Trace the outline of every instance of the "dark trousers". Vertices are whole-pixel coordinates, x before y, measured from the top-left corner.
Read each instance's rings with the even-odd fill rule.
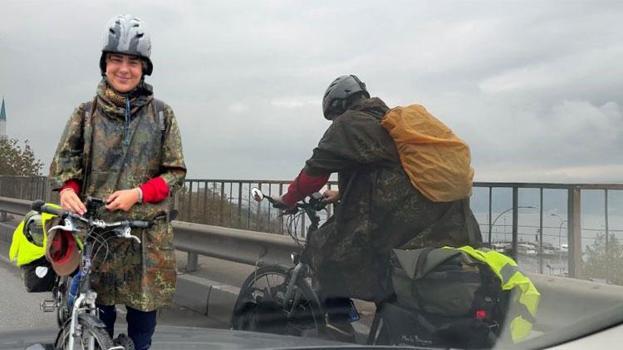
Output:
[[[136,350],[146,350],[150,348],[152,337],[155,331],[157,311],[153,311],[145,312],[134,309],[130,307],[126,306],[127,312],[126,319],[128,326],[128,335],[134,343]],[[97,305],[100,318],[106,326],[106,330],[112,338],[114,334],[114,324],[116,320],[116,310],[114,305]]]

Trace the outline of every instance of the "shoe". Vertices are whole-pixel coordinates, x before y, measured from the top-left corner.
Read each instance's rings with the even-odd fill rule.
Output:
[[[126,335],[124,334],[120,334],[113,340],[113,344],[117,346],[121,346],[126,350],[135,350],[135,347],[133,341]]]

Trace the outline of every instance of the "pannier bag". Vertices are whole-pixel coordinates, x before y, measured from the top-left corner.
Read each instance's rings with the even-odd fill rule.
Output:
[[[494,251],[483,249],[477,250],[468,246],[458,248],[427,248],[412,250],[393,249],[392,262],[392,280],[396,298],[396,306],[411,311],[414,324],[428,331],[420,334],[420,343],[410,345],[431,346],[428,342],[433,341],[432,345],[457,346],[468,344],[472,347],[491,347],[500,336],[505,325],[512,342],[516,343],[526,338],[532,330],[540,297],[539,293],[530,280],[518,269],[517,265],[511,258]],[[404,327],[408,323],[406,318],[404,324],[392,327]]]
[[[49,262],[43,257],[24,265],[20,266],[22,277],[27,291],[32,293],[41,292],[49,292],[53,289],[56,276]]]
[[[30,211],[25,215],[23,220],[18,224],[13,233],[9,254],[9,259],[19,267],[25,284],[27,292],[40,292],[51,291],[56,275],[51,266],[45,257],[45,248],[47,240],[47,230],[55,220],[56,216],[48,213],[41,213],[34,211]],[[60,207],[53,204],[47,203],[48,204],[60,209]]]

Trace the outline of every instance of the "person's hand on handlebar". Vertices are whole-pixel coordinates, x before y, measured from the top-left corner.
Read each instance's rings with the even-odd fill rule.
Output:
[[[285,210],[285,209],[289,209],[288,205],[284,202],[280,196],[276,196],[274,195],[272,196],[267,196],[272,204],[274,208]]]
[[[73,189],[67,188],[60,192],[60,204],[63,209],[83,216],[86,212],[86,208],[84,204],[80,199]]]
[[[322,194],[324,198],[321,200],[325,203],[335,203],[339,201],[340,197],[339,191],[327,190]]]
[[[290,207],[284,202],[280,196],[271,196],[271,201],[273,205],[275,208],[283,210],[284,215],[285,214],[293,214],[297,212],[299,210],[295,207]]]
[[[132,206],[139,202],[140,195],[139,193],[140,189],[134,188],[136,189],[122,190],[116,191],[106,198],[106,209],[111,211],[116,210],[121,210],[126,212],[130,210]]]

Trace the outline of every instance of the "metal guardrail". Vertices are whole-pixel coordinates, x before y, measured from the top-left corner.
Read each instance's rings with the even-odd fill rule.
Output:
[[[297,250],[296,244],[288,237],[259,232],[177,221],[173,221],[174,235],[174,246],[178,249],[189,253],[189,260],[190,270],[196,267],[196,256],[190,254],[198,254],[249,265],[268,264],[290,265],[290,253]]]
[[[31,208],[31,201],[20,199],[10,198],[4,197],[0,197],[0,222],[7,221],[7,214],[10,213],[14,214],[23,215],[28,212]]]

